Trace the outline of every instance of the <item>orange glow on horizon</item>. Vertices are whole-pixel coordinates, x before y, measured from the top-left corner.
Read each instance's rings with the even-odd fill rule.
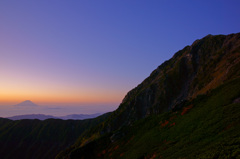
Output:
[[[47,103],[61,103],[59,104],[66,103],[70,104],[89,103],[95,104],[108,103],[120,103],[124,97],[125,93],[121,88],[117,89],[112,86],[104,85],[104,83],[98,84],[87,81],[81,81],[70,77],[69,81],[63,78],[58,78],[50,76],[44,76],[44,75],[26,72],[24,73],[19,70],[15,70],[12,72],[6,70],[2,70],[4,77],[0,82],[0,105],[5,104],[16,104],[26,100],[30,100],[36,104]]]
[[[62,93],[54,94],[46,94],[34,93],[30,94],[26,93],[10,93],[6,94],[0,93],[1,98],[0,100],[0,104],[16,104],[25,100],[30,100],[34,102],[35,103],[40,104],[44,103],[53,104],[57,103],[60,104],[68,103],[69,104],[77,104],[82,103],[80,104],[87,103],[95,104],[106,103],[121,103],[123,97],[122,95],[114,94],[99,94],[95,93],[89,94],[71,94],[65,93],[67,94]],[[118,97],[122,96],[121,97],[121,98]]]
[[[42,98],[30,96],[4,96],[6,97],[2,96],[1,95],[2,99],[0,99],[0,103],[5,103],[3,104],[12,103],[17,103],[21,102],[25,100],[30,100],[34,102],[35,103],[67,103],[71,104],[86,103],[120,103],[122,99],[114,98],[109,99],[105,97],[106,98],[102,97],[99,96],[98,98],[94,97],[89,97],[75,98],[70,98],[64,97],[66,98],[60,97],[48,97]]]

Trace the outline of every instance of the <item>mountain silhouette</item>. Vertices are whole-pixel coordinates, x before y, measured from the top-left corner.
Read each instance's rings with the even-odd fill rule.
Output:
[[[81,120],[95,118],[103,114],[99,113],[96,113],[94,114],[73,114],[62,116],[56,116],[41,114],[31,114],[19,115],[8,117],[6,118],[13,120],[32,119],[44,120],[49,119],[55,119],[70,120],[68,119],[77,120]]]
[[[38,106],[38,105],[29,100],[26,100],[20,103],[15,105],[16,106]]]
[[[27,114],[25,115],[19,115],[8,117],[7,118],[12,120],[16,120],[29,119],[36,119],[41,120],[52,119],[56,119],[58,118],[50,115],[38,114]]]

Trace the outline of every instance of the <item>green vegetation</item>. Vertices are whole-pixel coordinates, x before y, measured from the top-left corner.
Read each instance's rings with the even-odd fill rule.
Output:
[[[159,115],[153,115],[136,122],[131,126],[127,126],[113,133],[108,134],[80,148],[73,150],[70,154],[70,158],[93,158],[97,156],[97,158],[124,158],[128,159],[149,158],[190,158],[240,158],[240,129],[239,125],[240,121],[240,103],[233,103],[233,100],[240,97],[240,77],[223,85],[205,95],[199,96],[194,100],[186,102],[184,106],[179,110],[166,113]],[[112,142],[113,134],[121,137]]]

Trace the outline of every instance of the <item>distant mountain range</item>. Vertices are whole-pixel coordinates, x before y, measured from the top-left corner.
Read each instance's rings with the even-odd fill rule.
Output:
[[[77,120],[81,120],[95,118],[103,114],[101,113],[96,113],[92,114],[72,114],[64,116],[56,116],[41,114],[32,114],[18,115],[9,117],[5,117],[11,120],[15,120],[30,119],[35,119],[42,120],[51,119],[55,119],[70,120],[68,119]],[[30,100],[26,100],[22,102],[18,104],[17,104],[13,106],[22,107],[34,107],[39,106]]]
[[[40,114],[32,114],[20,115],[9,117],[6,118],[13,120],[32,119],[37,119],[42,120],[51,119],[55,119],[70,120],[68,119],[77,120],[81,120],[95,118],[103,114],[99,113],[96,113],[94,114],[74,114],[63,116],[58,116],[60,117],[55,116]]]
[[[72,119],[73,120],[79,120],[88,119],[95,118],[103,114],[101,113],[97,113],[93,114],[73,114],[64,116],[56,117],[64,120]]]

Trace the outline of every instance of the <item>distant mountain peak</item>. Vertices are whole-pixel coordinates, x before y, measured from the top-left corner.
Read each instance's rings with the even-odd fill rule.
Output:
[[[38,105],[34,103],[30,100],[26,100],[20,103],[15,105],[16,106],[38,106]]]

